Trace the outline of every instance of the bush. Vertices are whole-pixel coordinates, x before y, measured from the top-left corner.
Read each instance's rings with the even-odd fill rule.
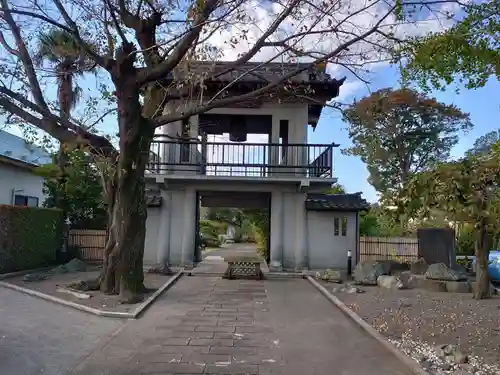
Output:
[[[56,263],[57,254],[62,246],[62,233],[63,227],[61,210],[51,209],[4,205],[0,205],[0,273],[4,273],[41,267],[51,265]]]
[[[215,221],[207,220],[200,220],[200,231],[203,236],[203,241],[207,247],[220,247],[219,235],[223,232],[224,226],[219,223]]]
[[[472,225],[465,225],[459,232],[456,241],[456,255],[474,255],[475,249],[475,236],[474,229]]]

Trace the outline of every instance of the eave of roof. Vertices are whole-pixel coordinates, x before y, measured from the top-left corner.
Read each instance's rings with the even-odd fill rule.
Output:
[[[370,205],[366,200],[361,197],[361,193],[355,193],[353,194],[308,194],[306,200],[306,209],[310,211],[361,211],[369,209]]]
[[[4,155],[0,155],[0,163],[5,164],[16,167],[21,168],[28,170],[33,170],[37,168],[39,166],[36,164],[21,160]]]

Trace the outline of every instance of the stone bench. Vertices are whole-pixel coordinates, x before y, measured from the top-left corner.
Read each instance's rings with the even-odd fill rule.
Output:
[[[263,274],[260,266],[263,261],[264,260],[256,256],[255,257],[243,256],[230,256],[224,258],[224,261],[228,263],[228,266],[224,274],[223,278],[228,279],[252,279],[259,280],[263,279]]]

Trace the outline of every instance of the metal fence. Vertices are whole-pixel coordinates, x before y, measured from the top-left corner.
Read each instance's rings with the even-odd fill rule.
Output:
[[[68,247],[77,247],[83,260],[94,261],[102,261],[106,242],[106,230],[75,229],[70,229],[68,236]]]
[[[379,260],[388,260],[392,259],[400,261],[408,261],[410,262],[418,259],[418,238],[392,237],[360,237],[360,261]]]

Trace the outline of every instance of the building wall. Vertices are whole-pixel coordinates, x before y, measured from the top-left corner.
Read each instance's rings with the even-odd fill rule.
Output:
[[[162,207],[149,207],[147,213],[148,215],[146,223],[146,234],[145,241],[144,256],[143,260],[145,265],[152,265],[157,263],[158,253],[158,238],[160,222],[160,218]]]
[[[148,208],[148,218],[146,224],[146,242],[144,264],[160,263],[166,259],[171,265],[184,265],[189,264],[193,261],[196,226],[195,220],[196,214],[196,191],[221,191],[236,192],[255,191],[271,193],[271,216],[271,254],[280,260],[282,253],[287,268],[294,268],[298,257],[305,252],[305,241],[300,239],[304,237],[305,227],[305,219],[300,223],[300,218],[305,216],[305,209],[302,216],[296,213],[298,205],[304,206],[304,193],[298,193],[295,185],[275,185],[266,183],[256,184],[237,183],[213,184],[207,184],[195,181],[169,184],[167,189],[162,190],[163,203],[160,208],[152,207]],[[281,203],[279,207],[275,207],[276,197],[281,198]]]
[[[356,218],[358,213],[350,212],[316,211],[307,211],[307,222],[308,264],[310,269],[324,269],[328,268],[337,269],[345,269],[347,266],[347,252],[351,250],[353,266],[356,262],[356,251],[358,231]],[[346,223],[346,230],[343,234],[342,225]],[[339,223],[337,231],[335,224],[336,217]]]
[[[146,232],[145,264],[161,263],[165,261],[174,266],[193,264],[196,228],[196,191],[226,191],[231,192],[266,191],[271,193],[271,224],[270,251],[271,265],[286,270],[318,269],[333,268],[346,269],[347,251],[351,250],[355,265],[357,229],[356,213],[305,211],[305,194],[297,191],[293,186],[265,184],[215,184],[209,187],[204,183],[183,183],[169,185],[168,189],[162,191],[163,202],[160,208],[149,207]],[[347,223],[344,237],[342,229],[343,222]],[[335,228],[336,217],[338,221],[337,234]]]
[[[30,170],[2,163],[0,163],[0,204],[12,204],[13,194],[13,189],[23,191],[17,191],[16,194],[21,195],[36,197],[39,199],[39,206],[42,206],[45,197],[43,193],[43,178],[32,173]]]

